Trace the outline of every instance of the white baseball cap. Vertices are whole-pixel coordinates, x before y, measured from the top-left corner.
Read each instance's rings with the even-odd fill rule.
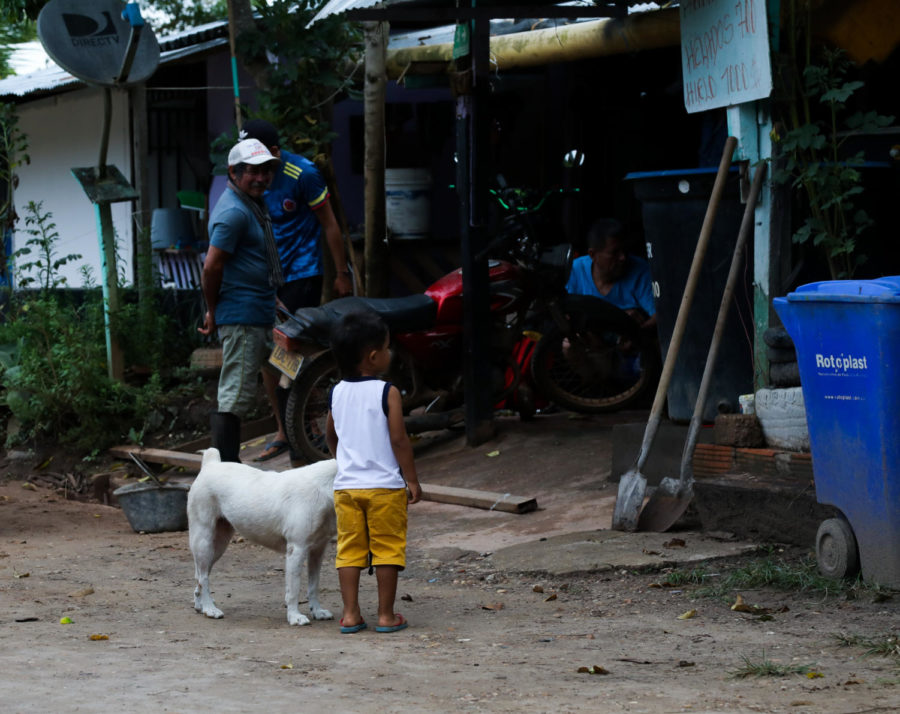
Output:
[[[257,165],[272,161],[279,161],[259,139],[245,139],[236,144],[230,151],[228,157],[228,166],[234,166],[241,163]]]

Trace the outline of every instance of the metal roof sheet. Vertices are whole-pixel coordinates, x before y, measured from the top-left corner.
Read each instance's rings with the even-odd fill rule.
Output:
[[[160,64],[171,62],[227,44],[227,21],[220,21],[173,33],[159,39],[160,51]],[[32,95],[42,96],[84,85],[85,83],[74,77],[49,59],[47,67],[24,75],[14,75],[0,80],[0,98],[9,97],[28,97]]]
[[[441,5],[441,0],[371,0],[329,0],[319,11],[309,23],[312,24],[331,15],[340,14],[353,10],[373,8],[377,5],[394,8],[406,5],[410,7],[424,7]],[[656,2],[645,2],[641,0],[599,0],[595,3],[591,0],[578,0],[561,3],[550,0],[494,0],[492,3],[500,7],[507,3],[514,4],[517,10],[527,6],[534,6],[536,9],[554,5],[569,5],[581,7],[589,7],[593,5],[611,4],[627,7],[628,12],[641,11],[660,8],[660,4]],[[603,16],[605,12],[599,11],[597,16]],[[454,1],[445,3],[453,6]],[[489,0],[487,4],[492,4]]]

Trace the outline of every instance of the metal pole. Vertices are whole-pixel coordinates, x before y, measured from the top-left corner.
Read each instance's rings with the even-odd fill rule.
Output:
[[[461,252],[463,276],[464,323],[464,382],[466,438],[469,446],[477,446],[493,436],[495,429],[491,399],[491,326],[487,260],[478,256],[486,241],[485,200],[487,193],[486,159],[479,156],[488,146],[488,125],[486,111],[488,94],[489,44],[489,19],[483,18],[474,21],[471,46],[472,88],[457,99],[457,152],[460,159],[459,170],[461,181]]]
[[[236,126],[240,132],[242,125],[238,72],[235,43],[234,18],[233,0],[228,0],[227,4],[228,16],[229,42],[231,67],[233,83],[234,105]]]
[[[118,313],[119,309],[118,283],[117,276],[114,235],[110,202],[94,203],[100,239],[101,259],[101,275],[104,304],[104,312],[107,352],[108,374],[111,380],[121,381],[124,375],[124,369],[122,353],[119,345],[112,331],[112,316]]]

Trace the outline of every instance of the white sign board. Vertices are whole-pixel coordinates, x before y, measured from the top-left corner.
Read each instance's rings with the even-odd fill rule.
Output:
[[[687,112],[691,113],[738,104],[768,97],[772,89],[772,81],[766,8],[766,0],[680,0],[680,17],[684,99]]]

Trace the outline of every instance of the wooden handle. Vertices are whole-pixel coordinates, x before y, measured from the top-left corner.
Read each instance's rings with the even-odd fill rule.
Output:
[[[658,426],[667,391],[674,369],[677,355],[683,338],[690,309],[699,279],[701,268],[709,242],[718,208],[722,197],[733,154],[737,146],[737,139],[729,136],[726,141],[701,229],[671,338],[657,388],[636,469],[640,470],[646,460],[650,446]]]

